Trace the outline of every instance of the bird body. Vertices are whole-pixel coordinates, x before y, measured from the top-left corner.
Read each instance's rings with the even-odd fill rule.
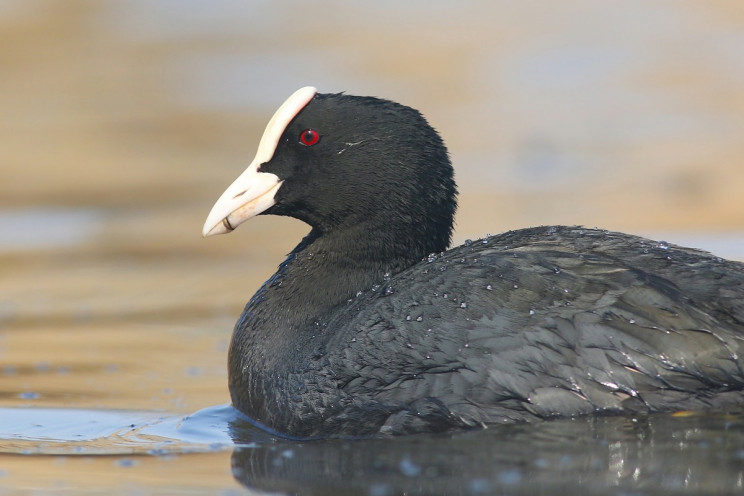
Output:
[[[744,264],[723,260],[708,253],[626,234],[579,227],[552,226],[523,229],[471,242],[445,252],[451,237],[456,190],[446,149],[437,134],[415,110],[385,100],[344,95],[318,95],[313,88],[303,88],[285,102],[266,129],[257,158],[217,203],[204,228],[205,235],[230,231],[249,217],[262,213],[294,216],[313,228],[250,301],[235,327],[228,358],[229,384],[233,404],[258,424],[283,435],[302,437],[393,435],[484,427],[490,424],[592,414],[618,414],[718,407],[744,402]]]

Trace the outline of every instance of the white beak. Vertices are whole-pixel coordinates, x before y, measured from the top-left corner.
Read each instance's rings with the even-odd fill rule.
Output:
[[[259,164],[254,161],[225,191],[217,201],[210,212],[204,225],[202,233],[204,237],[219,234],[227,233],[233,230],[241,223],[273,206],[275,202],[274,197],[282,182],[274,174],[258,172]]]
[[[282,183],[279,177],[272,173],[260,172],[260,166],[272,159],[282,135],[289,124],[317,93],[314,87],[304,87],[297,91],[284,102],[271,118],[260,141],[256,156],[248,167],[223,193],[210,211],[203,228],[202,233],[204,237],[230,232],[243,222],[275,205],[275,196]]]

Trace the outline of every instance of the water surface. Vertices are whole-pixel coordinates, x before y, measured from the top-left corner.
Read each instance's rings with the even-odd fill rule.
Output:
[[[460,193],[456,241],[525,226],[560,223],[627,231],[744,260],[744,166],[744,17],[738,2],[497,2],[359,3],[147,1],[0,0],[0,105],[6,118],[0,124],[0,410],[0,494],[230,494],[367,494],[741,494],[744,453],[741,411],[570,420],[491,428],[486,431],[388,440],[294,442],[273,438],[246,425],[229,406],[225,359],[232,326],[248,298],[308,230],[299,221],[256,218],[232,235],[202,240],[201,225],[214,200],[252,158],[266,120],[281,101],[299,86],[387,97],[419,108],[444,136],[455,164]]]

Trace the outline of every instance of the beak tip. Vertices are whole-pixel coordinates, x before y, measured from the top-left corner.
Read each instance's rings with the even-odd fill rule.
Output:
[[[205,224],[202,230],[202,237],[206,238],[218,234],[222,234],[228,232],[224,227],[222,222],[220,222],[210,228],[210,223]]]

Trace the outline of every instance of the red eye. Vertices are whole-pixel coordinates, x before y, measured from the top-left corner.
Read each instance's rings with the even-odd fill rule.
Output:
[[[312,129],[307,129],[302,131],[299,138],[300,143],[306,146],[313,146],[319,142],[320,136],[318,132]]]

